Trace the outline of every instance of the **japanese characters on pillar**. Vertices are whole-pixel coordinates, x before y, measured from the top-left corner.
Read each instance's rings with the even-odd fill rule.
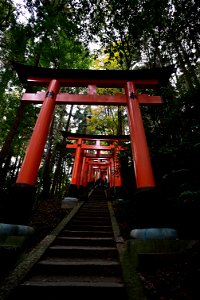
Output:
[[[122,186],[121,173],[121,166],[119,156],[119,147],[117,142],[115,142],[113,143],[114,147],[114,153],[113,157],[114,165],[114,170],[113,174],[114,184],[115,187],[120,187]]]

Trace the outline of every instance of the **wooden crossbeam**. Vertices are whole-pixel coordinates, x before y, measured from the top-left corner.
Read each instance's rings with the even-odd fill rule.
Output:
[[[108,162],[97,162],[93,161],[92,163],[91,161],[87,163],[90,165],[96,165],[107,166],[111,164]]]
[[[79,147],[81,147],[82,150],[106,150],[104,151],[110,150],[115,148],[115,146],[113,145],[106,146],[96,145],[80,144],[82,145],[76,144],[67,144],[66,147],[68,149],[75,149]],[[118,150],[120,150],[125,149],[120,146],[118,146]]]
[[[100,154],[96,153],[97,154],[84,153],[84,157],[89,158],[95,158],[93,159],[98,158],[110,158],[114,156],[111,154],[106,154],[98,153]]]
[[[127,104],[126,94],[121,94],[120,93],[113,95],[101,95],[93,94],[89,95],[81,94],[76,94],[60,93],[59,95],[58,93],[56,100],[56,104],[67,105],[65,104],[78,105],[103,105],[122,106],[126,106]],[[39,92],[35,93],[23,93],[21,101],[24,102],[30,102],[36,104],[42,104],[45,98],[46,94],[45,92]],[[147,94],[140,94],[136,95],[137,98],[139,103],[144,105],[155,104],[160,104],[163,102],[161,97],[159,96],[151,96]]]
[[[68,140],[77,140],[80,138],[84,141],[104,141],[113,141],[111,142],[118,141],[116,142],[123,141],[129,141],[130,139],[130,135],[98,135],[88,134],[72,133],[64,131],[61,131],[62,134],[64,138],[65,138]]]

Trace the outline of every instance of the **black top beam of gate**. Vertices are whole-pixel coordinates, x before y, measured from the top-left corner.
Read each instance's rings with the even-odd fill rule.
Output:
[[[75,137],[76,138],[88,139],[93,140],[114,140],[125,141],[129,141],[130,139],[130,135],[102,135],[84,134],[74,133],[63,131],[61,131],[63,137],[67,139]]]
[[[166,67],[160,68],[149,69],[129,70],[99,70],[77,69],[59,69],[36,67],[21,64],[14,62],[13,65],[14,70],[17,72],[19,79],[22,83],[27,84],[31,86],[45,86],[49,84],[50,80],[54,79],[58,79],[61,86],[66,86],[71,87],[80,86],[86,87],[89,85],[96,85],[97,87],[124,88],[124,85],[129,81],[134,81],[135,85],[140,88],[146,88],[154,86],[162,86],[167,84],[170,77],[174,70],[174,66],[170,65]]]

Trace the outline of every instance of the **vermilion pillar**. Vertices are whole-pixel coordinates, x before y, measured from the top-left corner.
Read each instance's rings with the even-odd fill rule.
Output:
[[[35,201],[36,183],[38,171],[42,157],[50,126],[55,106],[56,100],[56,96],[59,91],[59,80],[51,80],[41,109],[37,120],[34,129],[33,133],[26,151],[25,157],[22,166],[15,184],[12,187],[10,193],[10,198],[8,202],[10,206],[8,217],[6,222],[16,224],[28,224],[31,216]]]
[[[16,183],[21,183],[31,185],[35,185],[38,171],[42,157],[44,149],[45,144],[47,139],[50,125],[55,106],[56,96],[59,91],[59,80],[52,80],[49,85],[47,93],[41,109],[31,138],[29,143],[23,163],[17,179]]]
[[[81,186],[86,187],[88,183],[88,159],[85,157],[83,157],[82,169],[81,173],[80,184]]]
[[[120,170],[121,168],[119,159],[118,154],[119,156],[119,151],[116,146],[116,149],[114,151],[114,186],[117,187],[121,187],[122,185],[121,174]]]
[[[113,156],[110,160],[110,187],[111,187],[115,186],[114,177],[114,170],[115,172],[114,165],[114,161]]]
[[[134,167],[135,171],[136,181],[137,188],[144,188],[155,187],[155,184],[150,157],[148,148],[141,114],[139,104],[136,93],[137,92],[133,82],[127,82],[126,89],[127,102],[128,116],[130,131],[131,143],[132,147]]]
[[[91,165],[89,165],[88,168],[88,182],[90,183],[94,181],[94,171]]]
[[[74,160],[74,164],[73,168],[71,184],[78,185],[79,181],[80,173],[79,175],[80,170],[81,156],[81,149],[82,139],[80,139],[82,138],[78,139],[76,151]]]
[[[108,178],[109,186],[110,188],[112,184],[111,181],[111,160],[109,159],[108,173]]]

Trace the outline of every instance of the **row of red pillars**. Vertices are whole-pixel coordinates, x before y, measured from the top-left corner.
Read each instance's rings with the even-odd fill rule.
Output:
[[[49,87],[37,120],[35,126],[33,133],[26,151],[26,154],[20,171],[16,182],[31,185],[35,185],[37,178],[38,168],[39,168],[43,153],[45,144],[48,136],[48,132],[56,103],[56,95],[58,94],[60,86],[59,80],[52,80],[49,85]],[[133,152],[133,158],[136,180],[136,184],[138,188],[155,187],[155,182],[151,162],[144,129],[141,113],[137,99],[137,91],[133,82],[128,82],[125,88],[126,92],[128,116],[131,143]],[[151,99],[149,95],[149,104]]]
[[[67,144],[66,147],[68,149],[75,149],[74,162],[73,170],[72,175],[71,184],[77,186],[77,188],[83,187],[87,187],[87,185],[97,181],[99,179],[104,182],[106,176],[109,183],[109,188],[116,187],[122,187],[122,182],[120,168],[119,156],[119,152],[126,149],[119,145],[117,140],[112,141],[108,138],[109,139],[104,138],[103,141],[107,141],[110,142],[110,145],[101,145],[101,141],[98,139],[86,137],[82,138],[83,137],[78,138],[72,136],[67,138],[70,140],[76,140],[76,142],[72,144]],[[93,141],[96,143],[92,145],[87,142]],[[96,152],[95,154],[90,151]],[[107,152],[105,155],[105,151]]]

